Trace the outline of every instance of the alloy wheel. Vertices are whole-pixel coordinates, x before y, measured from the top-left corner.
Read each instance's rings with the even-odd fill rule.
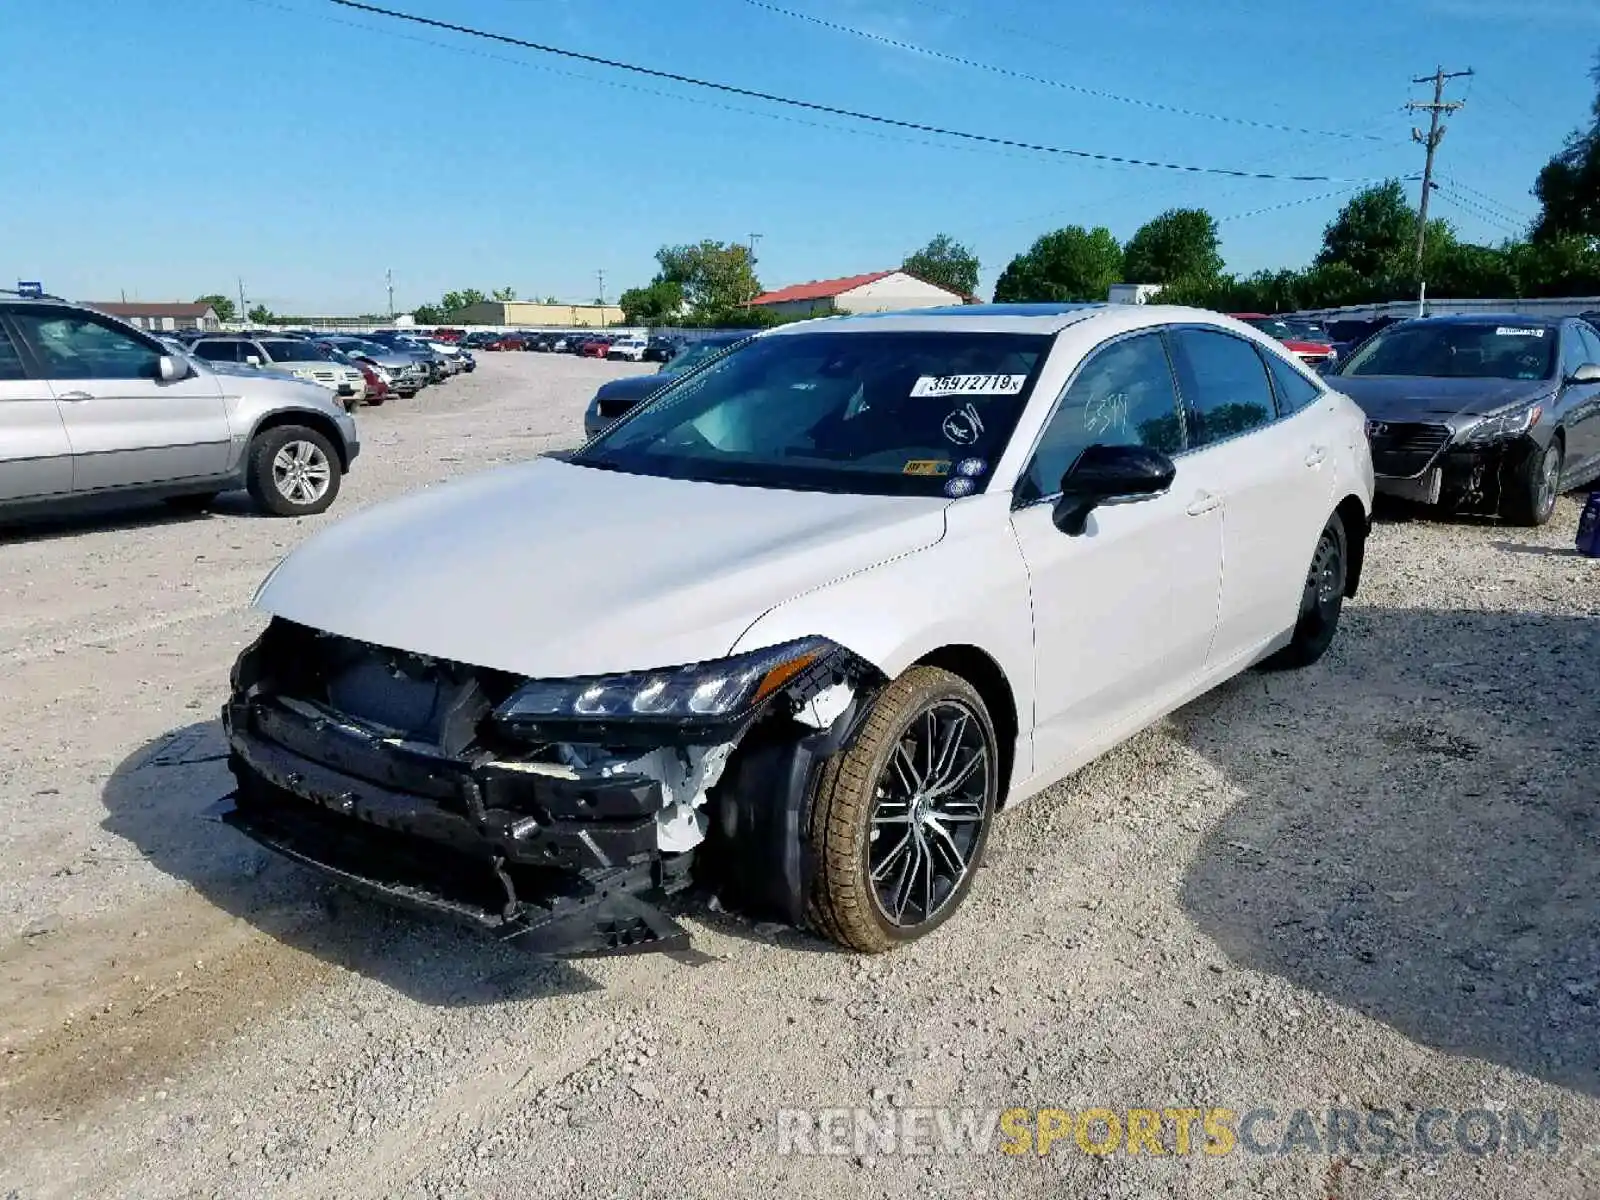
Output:
[[[993,753],[982,722],[965,703],[947,698],[929,706],[912,717],[877,781],[870,825],[868,864],[874,896],[883,916],[894,926],[919,926],[938,916],[958,891],[971,868],[989,817]]]
[[[1540,480],[1536,511],[1542,515],[1553,509],[1559,489],[1559,480],[1561,469],[1561,457],[1557,444],[1553,442],[1545,451],[1540,464]]]
[[[322,449],[314,443],[304,440],[293,440],[284,444],[274,457],[272,465],[273,482],[280,495],[289,502],[298,505],[310,505],[321,499],[328,489],[332,478],[332,467]]]

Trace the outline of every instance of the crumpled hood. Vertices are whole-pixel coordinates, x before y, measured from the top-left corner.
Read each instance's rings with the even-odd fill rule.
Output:
[[[946,499],[842,495],[700,483],[624,474],[542,458],[413,494],[347,518],[304,543],[270,575],[255,603],[262,610],[313,627],[371,643],[529,676],[558,677],[650,668],[713,659],[727,654],[744,631],[767,610],[806,591],[936,543],[944,535]]]
[[[1491,379],[1381,376],[1357,377],[1339,375],[1327,379],[1327,383],[1355,401],[1370,419],[1384,421],[1446,421],[1455,417],[1478,417],[1520,402],[1533,402],[1550,393],[1555,385],[1549,380],[1528,381]]]

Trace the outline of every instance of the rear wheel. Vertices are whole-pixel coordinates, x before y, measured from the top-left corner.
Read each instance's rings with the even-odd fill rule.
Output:
[[[1507,520],[1522,526],[1543,526],[1553,515],[1558,495],[1564,456],[1562,440],[1558,434],[1542,452],[1536,448],[1530,451],[1511,474],[1504,499],[1502,511]]]
[[[1267,661],[1266,665],[1273,668],[1298,668],[1312,665],[1324,655],[1333,642],[1341,615],[1348,570],[1348,537],[1342,520],[1336,512],[1329,519],[1318,539],[1308,571],[1302,596],[1300,612],[1291,642]]]
[[[982,855],[997,800],[999,759],[993,723],[979,694],[965,679],[940,669],[915,666],[892,683],[875,701],[855,742],[824,765],[809,815],[807,841],[815,872],[806,910],[810,924],[833,941],[859,952],[877,953],[911,942],[938,928],[964,900]]]
[[[327,438],[315,430],[301,426],[286,425],[272,428],[257,437],[249,452],[247,481],[250,493],[267,512],[280,516],[302,516],[320,513],[329,507],[338,494],[342,473],[338,456]]]

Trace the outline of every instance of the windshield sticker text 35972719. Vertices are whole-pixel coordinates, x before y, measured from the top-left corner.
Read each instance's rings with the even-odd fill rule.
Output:
[[[1015,395],[1021,392],[1027,380],[1027,375],[1007,374],[937,376],[923,376],[918,378],[912,388],[910,395],[914,397],[940,397],[960,395],[991,395],[998,396]]]

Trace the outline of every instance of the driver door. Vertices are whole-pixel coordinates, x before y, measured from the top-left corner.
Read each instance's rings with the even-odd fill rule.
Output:
[[[1062,476],[1088,445],[1140,445],[1181,456],[1185,439],[1173,371],[1163,333],[1152,330],[1114,341],[1091,353],[1061,397],[1017,489],[1012,523],[1030,578],[1036,665],[1034,729],[1037,761],[1043,774],[1069,771],[1178,701],[1203,673],[1216,626],[1221,583],[1223,512],[1220,498],[1196,486],[1188,463],[1178,456],[1176,479],[1167,493],[1138,502],[1105,504],[1093,510],[1083,535],[1070,536],[1057,530],[1051,516]]]
[[[220,385],[214,375],[191,370],[186,377],[160,382],[156,364],[166,349],[109,319],[74,309],[47,309],[14,316],[22,335],[32,346],[59,408],[72,453],[74,495],[123,487],[225,476],[230,465],[231,431]]]

